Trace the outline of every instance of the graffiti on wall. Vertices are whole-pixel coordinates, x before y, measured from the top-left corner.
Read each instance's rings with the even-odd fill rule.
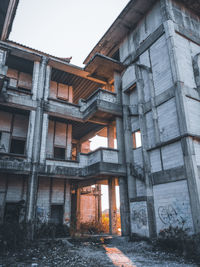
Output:
[[[50,217],[50,213],[42,207],[37,207],[37,219],[39,223],[44,223],[48,222],[48,221]]]
[[[132,212],[132,221],[135,222],[135,223],[140,230],[142,227],[146,227],[147,225],[147,220],[146,207],[144,206],[142,207],[138,208],[140,209],[134,209],[133,207]]]
[[[131,215],[131,229],[132,233],[135,233],[144,236],[149,236],[148,215],[147,217],[147,206],[145,201],[140,201],[142,202],[132,202],[131,205],[131,212],[130,217]]]
[[[166,225],[183,224],[184,224],[185,220],[181,214],[177,209],[176,207],[171,204],[164,206],[160,206],[158,209],[158,214],[161,221]]]

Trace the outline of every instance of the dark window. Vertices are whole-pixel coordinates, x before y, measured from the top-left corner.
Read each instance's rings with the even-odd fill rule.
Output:
[[[55,147],[54,148],[54,158],[59,159],[65,159],[65,148]]]
[[[63,205],[51,205],[51,222],[57,224],[63,224]]]
[[[10,153],[16,154],[20,154],[24,155],[25,147],[25,140],[12,139],[11,142]]]

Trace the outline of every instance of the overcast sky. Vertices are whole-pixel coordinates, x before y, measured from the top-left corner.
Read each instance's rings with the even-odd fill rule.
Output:
[[[57,0],[20,0],[11,34],[9,39],[53,55],[60,57],[72,57],[71,63],[77,65],[81,66],[86,57],[103,35],[129,1],[129,0]]]

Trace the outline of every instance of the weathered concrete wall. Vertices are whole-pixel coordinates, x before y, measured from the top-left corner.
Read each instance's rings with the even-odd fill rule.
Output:
[[[152,225],[147,223],[143,230],[138,228],[136,216],[140,205],[145,209],[148,221],[150,214],[142,205],[146,202],[138,202],[138,197],[154,199],[155,215],[157,233],[170,225],[160,220],[158,209],[162,207],[166,217],[171,216],[170,212],[181,213],[176,217],[187,219],[185,224],[193,231],[194,210],[192,216],[190,202],[192,188],[188,194],[188,185],[187,180],[192,167],[199,164],[200,152],[199,140],[184,141],[182,135],[187,134],[200,137],[199,120],[200,116],[199,95],[196,90],[199,86],[199,66],[197,56],[200,52],[200,47],[197,43],[199,35],[199,18],[184,8],[181,4],[177,4],[172,1],[159,1],[140,22],[133,31],[122,42],[120,48],[120,61],[130,64],[122,75],[122,92],[126,97],[122,97],[124,108],[127,104],[132,118],[123,118],[126,122],[124,132],[128,129],[130,123],[132,133],[140,129],[142,136],[142,148],[133,150],[132,155],[133,170],[138,166],[144,174],[144,180],[136,179],[135,186],[136,198],[132,200],[130,208],[131,214],[131,231],[146,236]],[[190,168],[186,158],[191,148],[192,162]],[[174,23],[174,28],[166,25],[166,19],[171,19]],[[182,188],[182,197],[185,196],[185,202],[181,199],[179,191],[174,188]],[[177,85],[180,81],[182,92],[178,92]],[[192,185],[198,187],[200,183],[196,182]],[[162,199],[162,194],[166,196],[165,189],[168,195]],[[177,199],[177,206],[172,208]],[[175,30],[179,31],[183,35],[177,34]],[[163,22],[163,33],[161,28]],[[190,35],[192,41],[188,40]],[[167,201],[169,205],[166,209]],[[152,190],[152,181],[154,185]],[[185,217],[188,212],[188,218]]]
[[[187,182],[186,180],[182,180],[184,181],[179,181],[172,183],[157,185],[153,187],[154,195],[155,211],[156,217],[157,233],[162,230],[170,226],[170,225],[175,227],[177,226],[187,228],[189,228],[190,232],[193,232],[193,224],[189,198]]]
[[[44,177],[40,177],[39,180],[39,184],[37,196],[37,213],[38,219],[42,222],[46,222],[50,221],[51,217],[51,205],[63,205],[63,223],[65,223],[69,226],[70,225],[71,207],[71,199],[70,186],[69,181],[65,181],[64,179],[59,179]]]
[[[80,198],[80,221],[81,223],[94,222],[96,218],[95,217],[96,206],[95,205],[95,198],[97,198],[93,195],[81,195]]]
[[[134,202],[130,203],[131,215],[130,219],[131,221],[131,232],[139,234],[139,235],[149,237],[149,230],[148,219],[147,206],[146,201],[142,201],[138,202]]]

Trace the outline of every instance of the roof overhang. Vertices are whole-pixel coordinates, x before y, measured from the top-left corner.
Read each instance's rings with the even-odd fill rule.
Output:
[[[114,75],[114,72],[121,72],[125,69],[125,65],[124,65],[118,61],[98,53],[97,52],[87,64],[85,68],[85,71],[89,72],[91,77],[96,78],[98,78],[108,82],[112,80]]]
[[[118,48],[120,43],[125,37],[137,24],[156,1],[157,0],[131,0],[123,10],[114,22],[100,40],[87,57],[84,62],[84,64],[87,64],[92,57],[97,53],[100,53],[107,56],[111,56]]]
[[[1,40],[7,40],[11,31],[13,22],[16,12],[17,7],[19,2],[19,0],[1,0],[0,3],[0,36]]]

